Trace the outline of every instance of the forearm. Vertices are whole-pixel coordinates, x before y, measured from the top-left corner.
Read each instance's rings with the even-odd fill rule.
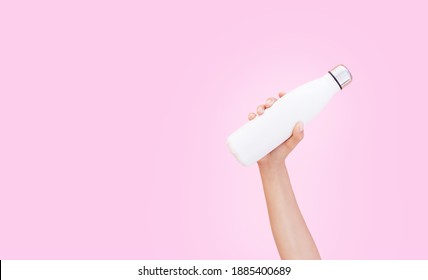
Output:
[[[281,259],[321,259],[315,243],[309,231],[299,208],[292,189],[285,163],[271,164],[259,164],[259,169],[262,180],[268,211],[272,231]]]

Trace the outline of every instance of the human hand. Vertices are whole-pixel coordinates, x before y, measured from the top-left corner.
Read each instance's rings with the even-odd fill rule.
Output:
[[[302,122],[298,122],[295,126],[293,130],[292,135],[285,141],[257,162],[259,166],[263,165],[282,164],[284,163],[285,159],[290,153],[304,137],[304,127]],[[249,112],[248,118],[250,121],[254,119],[259,115],[260,116],[278,100],[274,97],[269,97],[265,103],[258,106],[256,112],[257,113]],[[283,97],[286,93],[280,92],[279,97]]]

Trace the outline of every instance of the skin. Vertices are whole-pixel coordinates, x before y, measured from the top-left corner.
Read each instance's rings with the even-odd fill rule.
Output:
[[[298,206],[291,184],[285,163],[285,159],[290,153],[304,137],[303,123],[300,122],[294,127],[292,136],[264,157],[258,161],[258,166],[262,181],[269,217],[272,233],[281,259],[321,259],[317,248]],[[247,116],[250,121],[261,115],[273,105],[277,99],[273,97],[267,99],[265,103],[258,106],[256,113],[251,113]],[[279,93],[279,98],[283,97],[286,93]]]

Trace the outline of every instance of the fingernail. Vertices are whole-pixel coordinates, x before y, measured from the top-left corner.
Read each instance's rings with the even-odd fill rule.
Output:
[[[258,110],[257,110],[259,114],[262,113],[263,113],[264,109],[261,107],[259,107]]]
[[[267,99],[266,103],[269,104],[273,103],[272,102],[272,99],[268,98],[270,99]]]
[[[304,128],[304,126],[303,122],[300,122],[299,125],[299,131],[302,132],[303,132]]]

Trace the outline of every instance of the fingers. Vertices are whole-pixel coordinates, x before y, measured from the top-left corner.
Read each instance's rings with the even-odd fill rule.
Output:
[[[259,105],[256,110],[257,115],[256,114],[252,112],[248,114],[248,119],[251,120],[252,120],[258,115],[262,115],[263,114],[265,109],[270,107],[273,102],[275,101],[267,99],[265,104]]]
[[[258,106],[256,111],[258,115],[262,115],[264,113],[265,109],[269,108],[270,107],[275,103],[276,99],[277,98],[271,97],[267,99],[264,104],[262,104]]]
[[[292,136],[285,142],[287,147],[291,150],[290,151],[295,148],[300,141],[304,138],[304,126],[303,122],[298,122],[295,126],[293,130]]]
[[[256,110],[256,113],[251,112],[248,114],[248,118],[249,120],[253,120],[258,114],[259,116],[262,115],[264,113],[265,109],[269,108],[278,100],[274,97],[271,97],[267,99],[264,104],[259,105]],[[280,98],[286,94],[283,92],[279,92],[279,96]]]
[[[264,104],[262,105],[260,105],[258,106],[256,111],[258,115],[262,115],[264,112],[265,108]]]
[[[265,102],[264,106],[266,107],[264,108],[268,108],[270,107],[275,103],[277,99],[273,97],[268,98]]]
[[[252,112],[248,114],[248,119],[251,120],[255,118],[256,116],[256,114]]]
[[[263,114],[266,107],[265,108],[265,104],[261,105],[259,105],[256,110],[257,115],[256,114],[252,112],[248,114],[248,119],[251,120],[252,120],[258,115],[262,115]]]

